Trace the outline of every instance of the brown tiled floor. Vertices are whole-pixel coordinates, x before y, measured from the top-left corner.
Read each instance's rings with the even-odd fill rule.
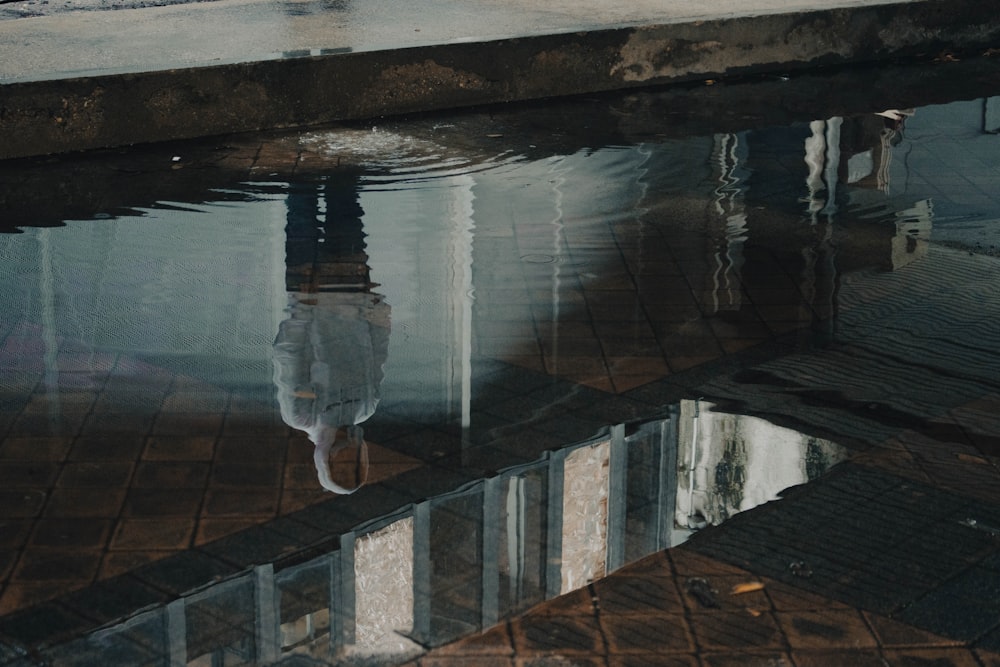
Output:
[[[318,485],[310,441],[271,418],[270,429],[262,429],[257,417],[274,409],[268,405],[236,405],[240,398],[181,376],[161,374],[169,390],[143,398],[147,416],[99,412],[101,405],[123,410],[121,403],[113,401],[115,387],[128,381],[128,359],[89,371],[104,389],[60,392],[61,414],[54,431],[66,430],[66,435],[31,435],[53,430],[42,395],[35,395],[0,446],[2,486],[0,493],[0,576],[5,584],[0,595],[0,614],[32,605],[154,561],[292,512],[329,497]],[[419,462],[369,442],[369,482],[375,482],[414,468]],[[94,406],[94,412],[66,410],[68,406]],[[39,425],[30,417],[37,411]]]
[[[7,582],[0,596],[0,615],[282,516],[326,497],[316,486],[310,442],[283,425],[270,401],[257,401],[135,359],[70,351],[60,353],[60,420],[49,420],[54,398],[37,392],[14,414],[0,416],[0,426],[11,428],[0,449],[0,576]],[[565,257],[600,267],[589,275],[562,274],[557,297],[548,288],[551,268],[525,260],[550,251],[549,221],[519,220],[495,236],[483,228],[475,240],[479,254],[523,262],[523,281],[509,273],[476,285],[475,353],[619,396],[808,327],[825,306],[805,296],[800,286],[800,247],[779,256],[759,246],[747,258],[739,289],[704,289],[718,245],[705,228],[671,230],[669,240],[656,234],[659,221],[688,213],[679,206],[646,214],[644,221],[576,221],[568,227]],[[680,548],[642,561],[485,632],[427,653],[419,665],[797,665],[1000,665],[1000,657],[974,652],[961,644]],[[855,460],[987,500],[1000,501],[997,468],[1000,398],[989,396],[939,415],[934,433],[903,431]],[[235,141],[227,150],[185,163],[185,167],[227,168],[240,177],[328,168],[330,163],[291,137],[249,145]],[[372,443],[369,481],[390,478],[417,465],[415,460]],[[40,357],[38,331],[12,330],[1,343],[0,358],[14,366],[28,353]],[[690,593],[690,582],[700,578],[713,590],[719,607],[707,607]],[[878,286],[857,287],[854,294],[878,300],[910,286]],[[520,418],[520,406],[491,406],[491,414]],[[736,584],[761,581],[758,592],[730,594]],[[861,297],[842,302],[842,313],[867,302]],[[39,380],[40,368],[24,370],[35,381]]]
[[[955,667],[999,664],[1000,657],[964,647],[961,642],[929,633],[872,613],[855,610],[842,604],[751,573],[680,547],[639,561],[585,588],[545,603],[523,615],[479,634],[433,650],[414,662],[413,666],[490,665],[509,667],[528,665],[652,665],[702,666],[743,665],[813,667],[949,665]],[[710,608],[686,590],[693,579],[705,580],[719,606]],[[758,583],[761,590],[745,593],[733,592],[736,585]]]

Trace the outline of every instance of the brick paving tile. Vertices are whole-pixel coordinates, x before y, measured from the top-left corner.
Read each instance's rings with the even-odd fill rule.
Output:
[[[821,596],[770,578],[764,578],[765,590],[775,610],[784,611],[823,609],[848,608],[846,604]]]
[[[211,471],[209,478],[210,485],[218,487],[222,486],[229,487],[261,487],[266,486],[277,487],[280,482],[281,469],[272,464],[242,463],[222,463],[216,462]]]
[[[70,450],[73,440],[68,437],[8,437],[0,445],[0,459],[32,460],[39,461],[55,461],[63,459]]]
[[[435,649],[432,656],[425,656],[422,660],[432,657],[463,657],[467,659],[474,657],[486,656],[511,657],[515,654],[511,630],[507,623],[502,623],[483,632],[466,637],[460,641],[445,645]]]
[[[604,653],[604,648],[597,619],[592,616],[575,615],[571,616],[524,617],[511,625],[515,651],[518,656],[559,654],[590,655]]]
[[[796,667],[888,667],[882,656],[877,650],[857,651],[841,651],[816,650],[812,651],[795,651],[792,655]]]
[[[323,489],[285,489],[281,495],[279,510],[280,514],[284,515],[306,508],[330,497]]]
[[[148,439],[142,455],[142,460],[179,461],[211,461],[215,451],[216,442],[214,438],[206,436],[198,437],[174,436],[153,436]]]
[[[467,666],[482,667],[518,667],[518,663],[513,657],[497,656],[487,656],[483,655],[472,658],[468,656],[445,656],[436,655],[423,657],[411,663],[405,663],[414,667],[463,667]]]
[[[0,515],[9,520],[26,519],[39,515],[45,503],[45,491],[38,489],[17,489],[10,491],[0,491]]]
[[[699,667],[699,661],[695,655],[667,655],[660,653],[637,653],[635,654],[609,655],[607,663],[608,667]]]
[[[19,583],[9,583],[0,596],[0,617],[23,608],[50,600],[71,590],[80,589],[89,584],[89,580],[70,581]]]
[[[196,546],[202,545],[249,528],[260,523],[262,520],[256,518],[240,519],[226,519],[204,518],[199,521],[195,536],[194,542]]]
[[[77,550],[68,551],[58,550],[35,550],[30,558],[22,558],[12,576],[12,581],[17,583],[63,581],[91,581],[96,575],[101,558],[100,551]]]
[[[829,648],[877,648],[877,641],[860,613],[851,609],[837,609],[832,610],[777,612],[776,616],[792,649]]]
[[[29,519],[21,519],[19,520],[7,520],[0,522],[0,549],[15,549],[19,548],[25,544],[31,531],[33,525],[33,521]]]
[[[183,549],[189,546],[193,535],[195,522],[188,519],[125,519],[119,523],[109,546],[110,550],[138,550],[138,551]]]
[[[706,667],[793,667],[793,663],[789,655],[783,652],[751,652],[742,651],[734,653],[709,653],[701,655],[702,664]],[[846,667],[849,663],[845,663],[839,667]]]
[[[142,518],[163,517],[190,517],[196,515],[201,505],[203,497],[203,491],[198,488],[131,488],[124,502],[123,513],[126,517]]]
[[[202,436],[213,436],[219,433],[222,427],[224,415],[220,414],[207,413],[161,412],[157,416],[153,424],[152,431],[152,436],[181,436],[195,434]]]
[[[634,576],[613,576],[597,582],[593,586],[600,611],[615,614],[642,614],[652,612],[683,612],[684,606],[673,579],[666,577]]]
[[[0,575],[5,581],[13,570],[20,555],[17,551],[0,551]]]
[[[123,574],[138,567],[166,557],[177,552],[169,550],[156,550],[152,551],[112,551],[105,554],[102,560],[98,574],[98,579],[106,579]]]
[[[77,438],[67,458],[72,461],[133,461],[138,459],[146,443],[142,436],[130,436],[126,434],[112,438],[92,437]]]
[[[667,554],[678,575],[683,576],[736,575],[743,575],[752,576],[746,570],[688,549],[682,548],[668,550]]]
[[[961,641],[947,638],[929,632],[874,613],[862,612],[871,627],[877,640],[883,648],[939,647],[943,647],[961,645]]]
[[[34,547],[45,547],[73,549],[101,548],[105,542],[111,527],[111,521],[107,519],[71,519],[57,518],[55,519],[41,519],[37,521],[28,545]]]
[[[932,649],[885,650],[883,655],[887,664],[893,667],[920,667],[940,665],[950,667],[979,667],[978,662],[972,652],[966,649],[930,648]]]
[[[133,466],[131,462],[66,462],[56,483],[57,487],[75,488],[96,487],[107,488],[126,486],[131,478]]]
[[[279,489],[271,487],[232,489],[221,490],[211,489],[207,492],[202,513],[205,516],[219,517],[252,516],[271,518],[277,514],[280,500]]]
[[[182,462],[144,461],[139,463],[135,471],[133,486],[137,488],[202,488],[206,483],[209,472],[209,464],[205,462]]]
[[[989,651],[978,650],[974,653],[985,667],[1000,667],[1000,653],[996,653]]]
[[[59,474],[60,467],[57,461],[22,461],[12,460],[4,463],[0,470],[0,488],[10,489],[15,488],[48,487],[53,483]]]
[[[605,667],[607,663],[604,659],[600,658],[573,656],[564,656],[556,654],[551,656],[538,657],[516,658],[514,661],[515,667]]]
[[[717,611],[719,612],[701,614],[690,624],[698,645],[707,651],[724,651],[736,649],[747,650],[784,649],[785,641],[780,628],[771,613],[760,613],[753,615],[747,611]]]
[[[688,653],[694,651],[695,647],[684,615],[649,612],[642,615],[617,615],[601,616],[600,625],[607,643],[609,654],[636,653],[652,653],[658,651],[662,653]]]
[[[769,611],[774,608],[766,592],[766,586],[760,578],[748,573],[747,574],[713,575],[702,577],[689,577],[681,579],[681,584],[684,591],[684,602],[691,613],[712,612],[716,610],[745,611],[751,613]],[[704,581],[711,589],[717,607],[706,607],[704,602],[699,600],[692,592],[695,582]],[[757,590],[740,591],[742,586],[756,587],[763,586]]]
[[[56,488],[51,491],[43,513],[45,517],[60,518],[114,518],[118,516],[125,502],[126,492],[124,488],[116,489],[95,487],[91,488]]]
[[[534,617],[579,615],[583,616],[594,614],[599,604],[599,599],[592,587],[587,586],[567,593],[549,602],[536,606],[529,611],[525,618],[529,620]]]

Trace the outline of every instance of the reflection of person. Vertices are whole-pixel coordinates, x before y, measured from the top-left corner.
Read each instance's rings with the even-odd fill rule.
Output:
[[[388,349],[389,309],[382,296],[372,292],[361,220],[363,213],[357,201],[355,180],[345,173],[325,179],[321,184],[298,183],[291,186],[287,202],[288,222],[286,229],[286,281],[289,287],[288,318],[281,323],[273,347],[274,379],[282,418],[289,426],[306,432],[315,446],[314,458],[321,486],[336,493],[351,493],[364,483],[368,468],[367,449],[360,426],[376,409]],[[348,485],[336,482],[330,468],[331,459],[344,450],[355,453],[355,482]]]
[[[379,295],[367,292],[334,292],[290,295],[289,318],[281,323],[274,345],[274,376],[282,417],[287,424],[307,433],[316,447],[314,458],[321,483],[326,489],[338,493],[349,493],[358,488],[348,489],[333,481],[329,469],[329,458],[346,449],[357,451],[359,485],[363,483],[367,467],[367,453],[360,424],[373,415],[379,400],[379,390],[388,348],[388,306]]]

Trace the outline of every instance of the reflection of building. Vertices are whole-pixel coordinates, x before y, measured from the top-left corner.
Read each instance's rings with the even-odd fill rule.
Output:
[[[679,464],[677,512],[676,521],[679,526],[697,528],[707,525],[717,525],[734,514],[776,499],[780,491],[808,481],[847,457],[845,449],[833,443],[778,426],[759,418],[712,411],[711,404],[683,400],[680,407],[678,460]]]
[[[120,656],[127,664],[146,664],[152,656],[168,656],[168,665],[221,665],[266,664],[301,655],[325,661],[346,660],[353,664],[391,664],[419,654],[424,646],[436,646],[494,624],[545,599],[574,590],[644,556],[677,543],[688,531],[675,529],[675,514],[684,514],[688,469],[688,447],[677,439],[690,436],[691,401],[669,418],[638,425],[615,425],[608,436],[550,452],[537,461],[502,471],[492,478],[476,480],[445,494],[407,504],[391,515],[369,519],[340,536],[335,550],[292,562],[260,565],[51,651],[54,664],[82,664],[95,656]],[[785,486],[816,476],[841,458],[839,449],[751,418],[716,414],[699,411],[698,466],[721,464],[733,435],[738,433],[745,468],[743,489],[727,488],[727,493],[747,499],[731,510],[749,509],[749,499],[764,502]]]

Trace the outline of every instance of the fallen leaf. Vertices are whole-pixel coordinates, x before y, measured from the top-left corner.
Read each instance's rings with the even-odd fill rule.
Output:
[[[759,582],[750,582],[740,583],[733,586],[730,593],[732,595],[739,595],[762,590],[764,587],[764,583],[757,581]]]

